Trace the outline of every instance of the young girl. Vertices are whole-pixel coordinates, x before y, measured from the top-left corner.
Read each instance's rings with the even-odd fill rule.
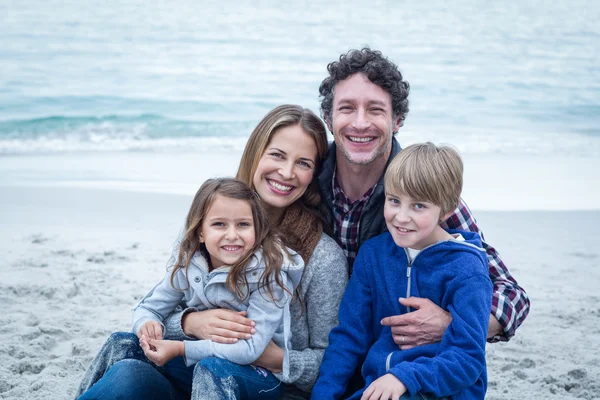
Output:
[[[207,180],[197,192],[187,217],[185,228],[172,270],[135,308],[133,316],[133,331],[140,339],[140,344],[147,357],[158,366],[165,365],[166,370],[180,375],[182,359],[170,361],[181,355],[188,368],[197,365],[194,379],[203,374],[213,383],[211,397],[225,398],[224,394],[233,387],[237,388],[236,398],[278,398],[283,392],[283,386],[271,372],[251,365],[264,351],[271,339],[280,347],[288,349],[290,339],[289,300],[301,278],[304,264],[299,254],[288,252],[270,230],[266,214],[256,194],[243,183],[234,179],[223,178]],[[248,339],[229,344],[221,344],[209,340],[183,341],[161,340],[164,327],[161,322],[182,301],[198,310],[225,308],[246,313],[255,323],[256,332]],[[189,386],[186,391],[191,391],[192,376],[189,372]],[[231,385],[231,375],[237,384]]]

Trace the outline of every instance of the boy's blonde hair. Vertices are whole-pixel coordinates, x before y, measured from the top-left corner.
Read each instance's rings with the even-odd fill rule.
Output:
[[[463,162],[457,150],[449,146],[437,146],[430,142],[420,144],[414,144],[403,149],[391,162],[387,169],[384,179],[385,194],[407,195],[414,199],[429,202],[441,208],[441,216],[456,209],[459,203],[463,180]]]

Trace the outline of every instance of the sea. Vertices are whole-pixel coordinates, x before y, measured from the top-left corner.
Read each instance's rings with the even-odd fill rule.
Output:
[[[598,159],[600,152],[600,2],[579,0],[486,2],[481,0],[433,1],[374,0],[370,1],[197,1],[189,0],[167,1],[116,0],[94,1],[56,0],[0,1],[0,159],[21,156],[128,154],[213,154],[217,152],[240,152],[254,126],[271,108],[284,103],[296,103],[319,112],[318,84],[327,76],[327,64],[349,50],[366,46],[381,51],[398,66],[410,86],[410,111],[397,137],[403,145],[427,140],[454,144],[465,156],[532,156]]]

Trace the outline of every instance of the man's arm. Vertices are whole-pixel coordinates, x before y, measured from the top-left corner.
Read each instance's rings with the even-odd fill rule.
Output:
[[[457,229],[476,232],[481,236],[483,246],[487,254],[489,274],[493,284],[493,290],[491,314],[499,323],[501,331],[497,332],[498,327],[492,319],[490,319],[490,328],[495,327],[488,332],[488,342],[507,341],[515,334],[516,330],[525,319],[529,312],[530,302],[526,292],[518,284],[512,276],[498,254],[494,247],[485,242],[483,233],[479,228],[467,205],[461,200],[459,206],[453,215],[440,225],[444,228]],[[490,338],[490,333],[495,335]]]

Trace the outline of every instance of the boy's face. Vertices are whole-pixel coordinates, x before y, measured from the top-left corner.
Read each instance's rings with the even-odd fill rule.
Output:
[[[387,227],[397,245],[404,248],[411,248],[420,250],[441,240],[445,237],[443,229],[439,225],[441,214],[441,208],[429,202],[416,200],[406,195],[398,195],[386,191],[386,197],[384,207],[384,216]]]

